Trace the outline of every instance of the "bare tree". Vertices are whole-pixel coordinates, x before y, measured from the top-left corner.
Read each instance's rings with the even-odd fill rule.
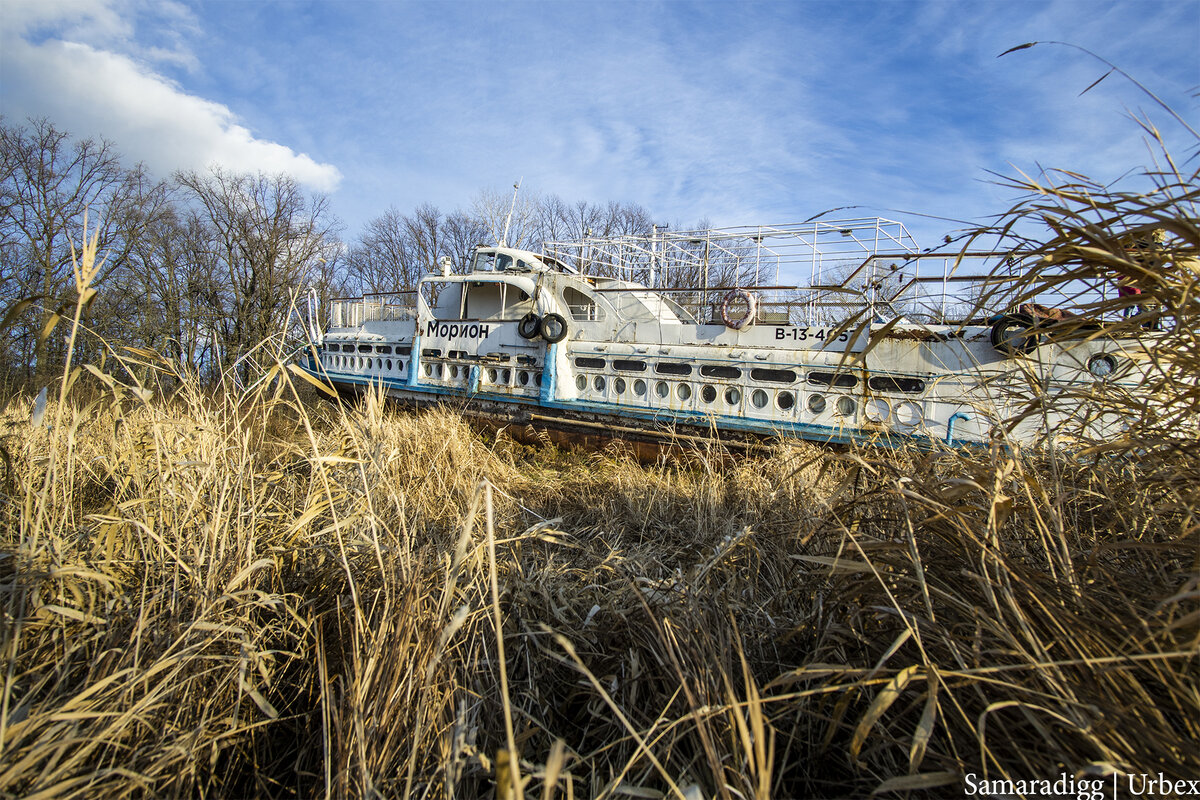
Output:
[[[283,329],[297,290],[325,278],[321,265],[337,252],[337,236],[324,196],[305,197],[296,181],[289,176],[232,174],[215,167],[209,174],[181,173],[176,178],[196,203],[197,220],[205,243],[205,254],[219,271],[220,281],[212,299],[219,314],[209,335],[216,341],[222,364],[259,362],[265,355],[251,355],[260,342]],[[245,378],[247,366],[240,373]]]
[[[9,369],[42,383],[63,363],[63,337],[48,335],[57,309],[73,301],[74,285],[71,277],[71,242],[82,242],[84,213],[90,213],[88,221],[91,232],[99,232],[101,251],[106,254],[105,266],[95,282],[101,286],[124,265],[142,217],[138,205],[153,194],[143,171],[125,171],[112,143],[90,139],[77,141],[45,119],[29,121],[29,128],[0,124],[0,249],[5,257],[0,265],[0,283],[6,300],[37,297],[39,312],[17,322],[7,352]]]

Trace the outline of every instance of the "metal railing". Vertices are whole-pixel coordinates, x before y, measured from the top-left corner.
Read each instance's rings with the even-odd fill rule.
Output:
[[[415,319],[417,314],[417,296],[415,290],[401,292],[377,293],[367,294],[360,298],[336,298],[330,301],[330,326],[334,328],[357,327],[368,321],[390,321]]]

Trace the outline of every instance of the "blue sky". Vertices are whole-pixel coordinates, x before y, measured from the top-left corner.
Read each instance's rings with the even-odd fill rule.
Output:
[[[427,201],[447,211],[467,207],[482,188],[505,192],[520,177],[526,191],[578,200],[639,202],[665,223],[766,224],[799,221],[836,206],[859,206],[838,216],[885,216],[903,220],[925,248],[961,224],[901,212],[975,221],[1008,208],[1015,195],[990,183],[990,174],[1061,166],[1108,181],[1149,161],[1142,134],[1126,115],[1144,109],[1184,155],[1196,145],[1147,97],[1116,75],[1080,96],[1107,68],[1071,48],[1044,45],[996,58],[1022,42],[1058,40],[1089,48],[1137,77],[1194,125],[1200,100],[1200,0],[1101,2],[907,2],[433,2],[145,2],[141,0],[0,0],[0,111],[9,123],[44,115],[77,135],[104,135],[160,175],[214,163],[241,170],[286,171],[328,198],[352,239],[369,219],[393,205],[404,213]]]

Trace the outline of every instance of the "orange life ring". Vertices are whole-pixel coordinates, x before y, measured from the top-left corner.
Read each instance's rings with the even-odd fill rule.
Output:
[[[757,298],[752,292],[737,288],[728,292],[723,299],[721,307],[721,314],[722,320],[726,327],[735,330],[741,330],[754,324],[757,310]],[[747,307],[746,313],[739,318],[731,315],[731,306],[738,301],[744,302]]]

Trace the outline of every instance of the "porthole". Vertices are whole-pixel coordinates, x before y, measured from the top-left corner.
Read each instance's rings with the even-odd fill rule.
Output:
[[[658,362],[655,367],[656,372],[662,374],[682,376],[686,376],[690,375],[692,370],[691,366],[687,364],[666,362]]]
[[[677,397],[682,401],[690,400],[692,393],[692,391],[689,385],[685,383],[680,383],[677,388],[676,393]]]
[[[918,393],[924,391],[925,387],[924,381],[913,378],[886,376],[877,376],[869,378],[868,386],[874,391]]]
[[[500,375],[501,382],[506,385],[509,385],[511,380],[511,369],[503,369]]]
[[[864,404],[864,415],[869,421],[877,423],[883,423],[887,421],[891,414],[891,409],[890,405],[886,400],[879,398],[874,398],[867,400]]]
[[[700,368],[701,376],[726,379],[738,379],[741,375],[741,370],[737,368],[721,365],[705,365]]]
[[[596,391],[601,392],[605,391],[606,385],[606,379],[602,376],[595,376],[593,380],[593,387]]]
[[[824,412],[826,408],[826,401],[824,396],[820,394],[813,394],[808,397],[807,403],[807,407],[810,412],[814,414],[820,414]]]
[[[618,394],[623,394],[626,389],[626,382],[621,378],[616,378],[614,381],[614,391]]]
[[[440,364],[435,364],[435,374],[438,379],[442,379],[444,376],[444,367]]]
[[[585,357],[578,357],[574,360],[577,367],[591,369],[603,369],[605,366],[605,360],[601,358]]]
[[[808,382],[815,385],[832,386],[851,388],[857,385],[858,379],[856,376],[844,373],[810,372],[807,377]]]
[[[540,387],[542,384],[542,377],[540,373],[534,375],[534,381],[536,386]]]
[[[894,414],[896,423],[901,426],[907,428],[915,427],[922,419],[922,412],[919,406],[912,402],[906,401],[900,403],[895,407]]]
[[[433,365],[427,363],[424,366],[424,371],[426,376],[428,377],[432,376],[433,370]]]
[[[754,407],[758,409],[762,409],[766,407],[769,401],[769,398],[764,390],[758,389],[751,394],[751,402]]]
[[[791,370],[759,368],[755,368],[751,370],[751,378],[756,381],[782,383],[789,384],[795,381],[796,377],[795,372]]]
[[[778,408],[783,411],[789,411],[794,407],[795,399],[791,392],[781,392],[777,397],[776,403]]]
[[[704,403],[710,403],[714,402],[717,396],[716,389],[710,385],[703,385],[701,392],[701,398]]]
[[[655,385],[655,392],[658,397],[663,398],[667,398],[670,392],[669,385],[663,381],[658,381]]]
[[[459,374],[459,366],[455,365],[450,366],[450,378],[458,378]]]
[[[614,360],[613,365],[614,369],[622,371],[641,372],[646,369],[646,362],[638,360]]]
[[[725,395],[724,395],[726,404],[733,406],[738,405],[741,399],[741,395],[739,390],[732,387],[726,388]]]
[[[581,392],[586,390],[588,384],[587,379],[584,375],[579,375],[576,379],[577,390]]]
[[[521,386],[526,386],[529,384],[530,376],[528,372],[524,370],[520,370],[522,371],[518,371],[518,381]]]
[[[486,371],[486,378],[489,383],[495,383],[497,379],[497,371],[493,368],[488,368]]]
[[[853,415],[857,408],[857,403],[853,398],[846,396],[842,396],[837,399],[836,404],[836,410],[839,415],[845,417],[849,417]]]
[[[633,383],[633,391],[636,396],[641,397],[645,395],[646,389],[646,384],[644,380],[638,379]]]
[[[1092,376],[1097,379],[1102,380],[1110,376],[1117,369],[1117,362],[1113,356],[1106,354],[1098,354],[1091,357],[1087,363],[1087,369]]]
[[[387,359],[386,362],[386,370],[391,371],[393,367],[393,364],[391,359]]]

